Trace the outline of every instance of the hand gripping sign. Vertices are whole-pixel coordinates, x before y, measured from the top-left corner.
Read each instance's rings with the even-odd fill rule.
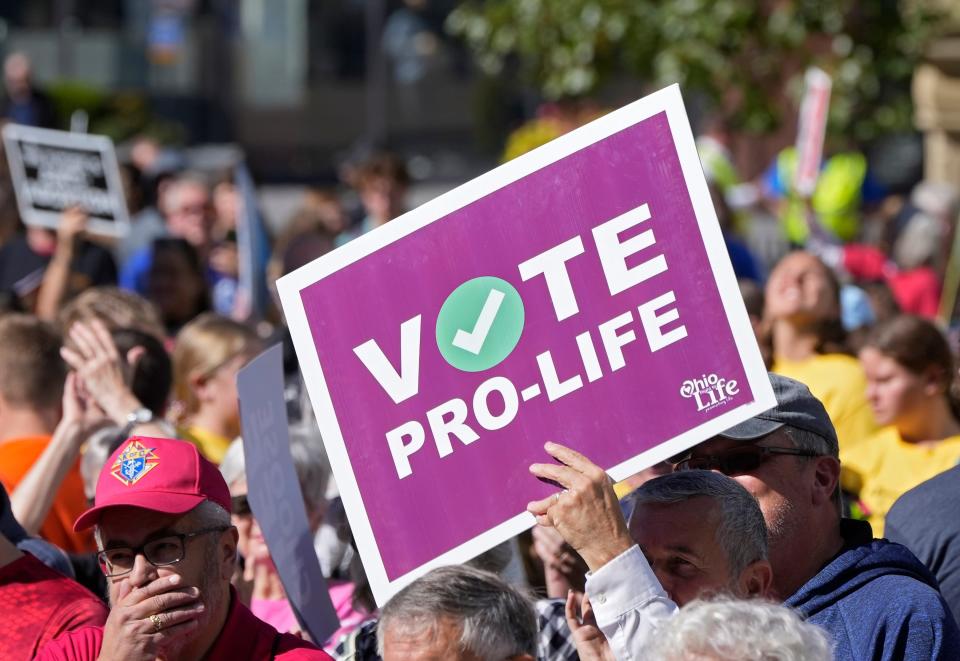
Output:
[[[533,525],[524,505],[555,489],[529,476],[528,465],[544,459],[545,441],[559,441],[582,452],[621,480],[775,404],[738,289],[704,179],[678,88],[673,86],[627,106],[484,175],[281,279],[279,290],[304,375],[366,572],[379,603],[431,567],[464,561]]]

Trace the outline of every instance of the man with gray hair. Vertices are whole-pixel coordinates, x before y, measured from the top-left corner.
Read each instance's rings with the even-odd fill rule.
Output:
[[[627,529],[647,560],[655,576],[673,602],[680,606],[703,596],[726,593],[739,597],[765,597],[772,583],[772,571],[767,558],[767,530],[758,504],[746,490],[729,477],[706,471],[690,471],[664,475],[646,482],[631,495],[634,506]]]
[[[515,589],[493,574],[467,566],[448,566],[432,570],[394,595],[381,611],[377,635],[378,652],[384,661],[426,661],[434,659],[457,661],[534,661],[537,648],[537,620],[532,604]]]
[[[626,528],[635,545],[605,566],[599,564],[591,549],[604,546],[602,542],[579,547],[593,572],[587,583],[587,595],[581,601],[581,615],[577,616],[575,598],[571,595],[567,601],[567,619],[581,658],[609,658],[627,646],[626,639],[649,640],[659,622],[675,615],[677,608],[699,598],[726,595],[738,598],[769,597],[772,583],[772,570],[768,559],[767,529],[759,505],[750,493],[734,480],[721,474],[700,470],[666,474],[646,482],[630,495],[633,510]],[[644,616],[618,621],[605,614],[620,603],[642,604]],[[625,565],[635,565],[640,575],[637,581],[624,581],[616,569]],[[571,534],[563,513],[553,519],[566,534]],[[597,627],[597,620],[615,645],[612,651]],[[620,516],[611,508],[610,516]]]
[[[107,579],[111,610],[104,627],[87,627],[56,638],[41,650],[38,659],[104,660],[205,659],[330,659],[326,654],[293,635],[281,633],[255,617],[240,601],[230,582],[236,558],[237,532],[230,520],[231,501],[227,485],[215,466],[201,456],[196,447],[184,440],[132,436],[109,459],[98,480],[94,505],[76,520],[75,529],[94,527],[100,567]]]
[[[826,410],[803,383],[774,374],[768,375],[778,405],[699,444],[673,460],[675,471],[710,470],[732,477],[757,499],[768,528],[773,579],[771,595],[826,630],[836,643],[836,658],[845,660],[960,659],[960,631],[938,591],[936,580],[904,546],[873,538],[868,522],[842,519],[839,492],[838,438]],[[659,623],[673,614],[673,607],[626,531],[609,478],[604,471],[575,451],[550,443],[546,450],[563,464],[534,464],[532,474],[561,483],[569,492],[527,505],[542,525],[553,525],[582,556],[592,571],[585,588],[595,606],[597,624],[605,632],[619,659],[646,659],[646,649]]]

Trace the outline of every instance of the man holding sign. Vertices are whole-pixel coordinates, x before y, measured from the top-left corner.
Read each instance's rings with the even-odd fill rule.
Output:
[[[838,660],[887,659],[960,659],[960,631],[939,593],[935,579],[905,547],[872,538],[868,523],[840,517],[838,446],[835,431],[821,403],[798,381],[770,374],[778,406],[725,431],[674,459],[675,470],[706,469],[728,474],[756,497],[768,527],[773,580],[772,595],[830,633]],[[533,464],[531,473],[558,482],[566,491],[528,505],[541,524],[554,526],[586,561],[591,571],[586,586],[597,622],[620,659],[642,659],[658,622],[673,615],[674,609],[643,555],[630,538],[607,475],[581,454],[551,443],[546,450],[564,465]]]

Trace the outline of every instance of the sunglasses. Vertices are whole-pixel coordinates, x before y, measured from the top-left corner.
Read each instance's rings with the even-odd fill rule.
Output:
[[[813,457],[822,456],[817,451],[793,448],[746,445],[748,446],[735,447],[718,454],[692,457],[688,457],[678,462],[673,464],[674,471],[693,470],[715,470],[726,475],[738,475],[752,472],[772,457],[778,455]]]

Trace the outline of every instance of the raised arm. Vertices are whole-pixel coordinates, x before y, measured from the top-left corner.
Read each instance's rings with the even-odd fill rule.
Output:
[[[546,443],[545,450],[561,464],[534,464],[529,468],[533,474],[561,485],[564,490],[539,501],[529,503],[527,509],[536,516],[539,525],[555,528],[586,563],[590,570],[587,576],[586,591],[593,618],[609,644],[609,651],[595,635],[585,635],[591,630],[579,628],[582,635],[575,635],[575,641],[585,658],[606,658],[610,650],[621,661],[641,660],[658,625],[676,612],[677,606],[669,599],[640,550],[631,538],[610,479],[604,471],[578,452],[555,443]]]
[[[36,304],[36,315],[43,320],[54,321],[68,290],[71,265],[74,258],[77,244],[85,229],[88,217],[79,207],[72,207],[64,211],[57,232],[56,248],[44,273]]]
[[[15,517],[30,536],[36,535],[47,516],[64,479],[77,459],[81,445],[89,428],[87,418],[87,405],[78,392],[76,374],[68,373],[63,398],[63,416],[47,446],[10,495],[11,507]]]

